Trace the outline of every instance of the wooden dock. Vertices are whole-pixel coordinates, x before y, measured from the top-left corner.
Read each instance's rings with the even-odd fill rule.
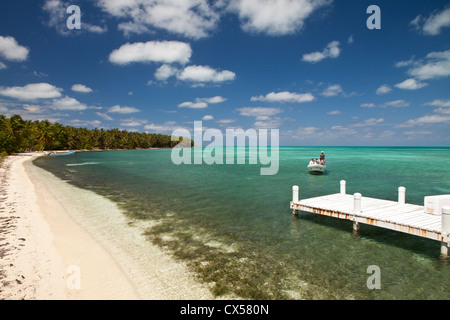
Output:
[[[345,194],[346,182],[342,179],[340,193],[299,200],[299,190],[298,186],[293,186],[293,199],[290,203],[290,207],[295,215],[300,211],[311,212],[317,214],[353,221],[353,230],[358,233],[360,224],[365,224],[406,233],[430,239],[440,241],[441,243],[441,255],[449,257],[450,237],[450,207],[442,207],[442,214],[433,214],[427,213],[424,206],[409,204],[405,203],[405,187],[399,187],[399,192],[398,201],[393,201],[364,197],[359,192],[353,195]]]

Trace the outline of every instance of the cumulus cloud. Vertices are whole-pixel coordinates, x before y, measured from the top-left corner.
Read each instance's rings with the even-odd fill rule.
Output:
[[[167,64],[164,64],[158,68],[155,73],[155,78],[160,81],[164,81],[168,79],[176,74],[178,70],[177,68]]]
[[[420,80],[425,80],[441,78],[450,76],[450,50],[445,51],[428,53],[425,58],[414,62],[412,67],[406,72],[410,75]]]
[[[29,84],[22,87],[17,86],[13,87],[0,87],[0,94],[7,97],[25,101],[33,101],[39,99],[43,99],[56,98],[61,96],[62,89],[56,87],[50,84],[46,83],[37,83],[33,84]]]
[[[147,130],[160,133],[163,132],[173,132],[177,129],[187,129],[176,124],[176,122],[172,121],[168,121],[162,124],[156,124],[152,123],[144,126],[144,129]]]
[[[203,66],[195,65],[186,67],[183,71],[176,75],[179,80],[195,82],[213,82],[217,83],[234,80],[236,76],[236,73],[227,70],[219,71],[212,68],[208,66]]]
[[[10,36],[5,36],[7,37],[0,36],[0,56],[8,60],[15,61],[23,61],[27,60],[29,52],[29,49],[25,47],[18,44],[18,43],[14,38]]]
[[[144,43],[140,42],[131,44],[129,43],[123,45],[118,49],[114,50],[109,57],[109,61],[115,64],[124,65],[136,62],[154,62],[170,64],[171,63],[175,63],[186,64],[190,59],[192,52],[191,46],[187,43],[176,41],[151,41]]]
[[[321,52],[314,52],[306,54],[303,55],[302,60],[306,62],[312,63],[316,63],[321,61],[326,58],[335,58],[339,57],[340,53],[339,42],[337,41],[333,41],[327,45]]]
[[[254,117],[260,121],[269,120],[270,118],[271,117],[283,112],[280,108],[262,107],[242,107],[244,108],[240,108],[236,109],[241,113],[239,114],[243,116]]]
[[[204,121],[212,120],[215,118],[211,115],[206,115],[201,119]]]
[[[125,106],[123,107],[119,105],[117,105],[110,107],[108,110],[109,113],[114,113],[125,114],[136,113],[142,111],[134,107],[129,107]]]
[[[207,108],[208,106],[208,104],[200,101],[201,102],[184,102],[178,105],[178,107],[183,108],[200,109]]]
[[[447,107],[450,107],[450,99],[445,100],[441,99],[436,99],[432,101],[424,104],[424,105],[429,106]]]
[[[71,88],[72,91],[84,93],[89,93],[93,91],[92,89],[82,84],[74,84]]]
[[[107,13],[117,18],[125,21],[119,24],[119,28],[127,35],[134,33],[143,33],[150,32],[154,29],[165,30],[172,33],[195,39],[207,37],[216,27],[220,17],[216,11],[215,7],[211,6],[207,0],[130,0],[98,0],[97,5]]]
[[[79,34],[80,32],[75,32],[67,28],[67,19],[69,16],[67,13],[67,8],[74,3],[68,2],[64,2],[60,0],[46,0],[42,8],[48,14],[49,18],[46,24],[50,27],[55,28],[58,33],[62,35]],[[103,33],[107,31],[107,26],[102,27],[85,22],[82,15],[81,27],[81,31],[85,31],[93,33]]]
[[[436,12],[432,14],[426,18],[421,15],[417,16],[414,20],[412,20],[410,24],[422,32],[426,35],[438,35],[441,33],[441,29],[445,27],[450,27],[450,8],[446,8],[441,11]]]
[[[393,100],[395,101],[390,101],[380,105],[381,108],[391,107],[398,108],[406,107],[410,106],[410,103],[404,100]]]
[[[337,96],[342,93],[343,93],[343,91],[342,87],[338,84],[334,85],[331,85],[326,88],[322,93],[323,96],[330,97]]]
[[[286,92],[277,92],[279,93],[272,92],[264,96],[260,96],[254,97],[251,98],[251,101],[259,101],[276,102],[287,103],[285,102],[298,103],[309,102],[315,100],[315,97],[310,93],[298,94],[300,93],[293,93],[285,91]]]
[[[422,82],[420,82],[413,78],[411,78],[395,85],[395,87],[406,90],[416,90],[427,86],[429,84]]]
[[[381,86],[376,90],[376,94],[379,95],[386,94],[392,91],[392,89],[387,85],[383,85]]]
[[[50,108],[57,110],[64,111],[80,111],[88,109],[88,106],[82,103],[81,103],[75,99],[67,96],[63,97],[65,98],[55,99],[53,100],[50,106]]]
[[[379,105],[377,105],[373,103],[364,103],[360,105],[361,107],[366,108],[377,108],[375,107],[384,108],[390,107],[397,108],[406,107],[410,106],[410,102],[408,102],[404,100],[399,99],[399,100],[390,101]]]
[[[214,96],[216,97],[204,98],[196,98],[195,102],[190,102],[190,101],[179,104],[178,107],[183,108],[200,109],[207,108],[209,103],[210,104],[214,104],[221,103],[227,100],[226,99],[226,98],[219,96]]]
[[[331,3],[331,1],[325,0],[231,0],[228,8],[239,16],[241,22],[241,26],[244,31],[254,33],[263,33],[275,36],[290,34],[294,33],[302,29],[307,18],[311,16],[317,9]]]
[[[411,119],[400,125],[398,126],[401,127],[411,127],[443,123],[450,123],[450,114],[444,114],[435,113],[431,114],[428,114],[419,118]]]

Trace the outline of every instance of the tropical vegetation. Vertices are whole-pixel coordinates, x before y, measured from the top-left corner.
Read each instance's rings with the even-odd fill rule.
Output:
[[[0,114],[0,154],[9,154],[27,151],[60,150],[87,150],[102,149],[106,150],[113,149],[136,149],[159,148],[169,148],[173,147],[181,141],[170,141],[172,136],[152,133],[148,133],[130,132],[126,130],[112,129],[108,130],[100,129],[96,129],[78,128],[70,126],[66,126],[59,123],[53,123],[47,120],[41,121],[24,120],[20,115],[14,115],[9,118]]]

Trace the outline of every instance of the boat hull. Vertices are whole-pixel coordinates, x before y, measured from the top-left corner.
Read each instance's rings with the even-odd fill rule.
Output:
[[[63,156],[75,154],[75,151],[70,151],[72,152],[60,152],[50,153],[49,156]]]
[[[309,173],[314,174],[322,174],[326,172],[326,167],[327,166],[318,164],[314,164],[312,165],[308,165],[308,167],[307,168]]]

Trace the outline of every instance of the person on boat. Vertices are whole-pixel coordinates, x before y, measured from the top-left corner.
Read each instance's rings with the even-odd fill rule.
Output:
[[[315,164],[315,160],[313,159],[312,158],[309,164],[310,165],[314,165]]]
[[[323,150],[320,156],[320,160],[321,164],[325,164],[325,156],[323,152]]]

